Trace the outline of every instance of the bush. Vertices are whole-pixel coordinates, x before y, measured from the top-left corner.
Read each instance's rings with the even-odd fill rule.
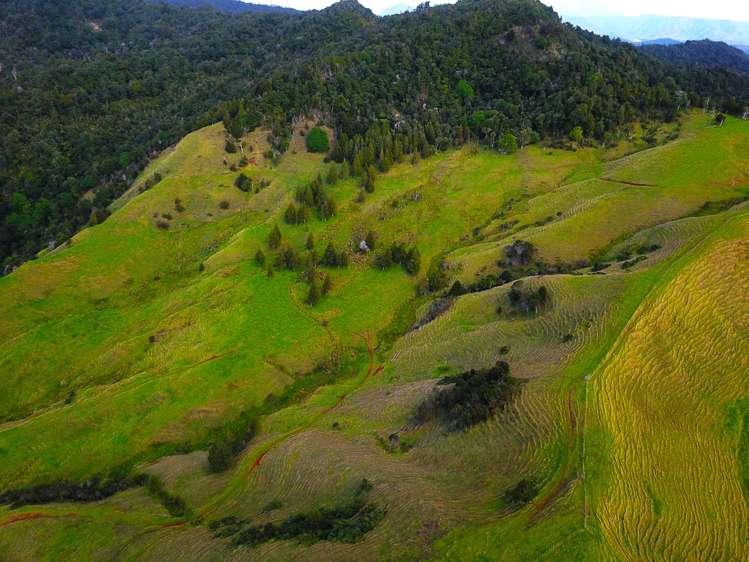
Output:
[[[219,208],[225,210],[229,208],[230,207],[230,203],[228,201],[224,200],[223,200],[219,202]]]
[[[330,147],[327,133],[319,127],[313,127],[305,137],[305,143],[308,151],[318,153],[327,152]]]
[[[431,396],[419,405],[414,416],[414,421],[418,424],[434,419],[449,431],[461,430],[488,419],[498,409],[503,407],[513,398],[518,382],[510,376],[510,367],[505,361],[499,361],[491,368],[479,370],[471,370],[458,375],[444,378],[439,381],[440,388],[435,389]]]
[[[234,455],[230,444],[225,440],[221,440],[210,444],[208,451],[208,464],[210,472],[216,473],[225,471],[230,465]]]
[[[252,182],[250,178],[244,173],[240,173],[236,178],[234,184],[237,188],[244,192],[249,192],[252,188]]]
[[[524,505],[530,502],[538,494],[538,490],[533,481],[526,479],[522,479],[513,487],[507,490],[503,495],[504,501],[509,505],[516,507]]]
[[[548,292],[545,286],[541,286],[535,291],[525,291],[522,281],[517,281],[511,287],[508,297],[511,306],[525,315],[538,312],[548,303]]]
[[[228,153],[232,154],[237,152],[237,148],[235,144],[232,140],[228,139],[227,139],[225,143],[225,151]]]
[[[266,259],[265,255],[262,251],[261,249],[258,249],[255,255],[255,261],[257,265],[262,267],[265,263]]]

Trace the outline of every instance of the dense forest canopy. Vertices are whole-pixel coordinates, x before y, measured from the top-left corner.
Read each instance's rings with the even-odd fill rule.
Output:
[[[152,156],[191,130],[222,118],[235,135],[262,124],[272,129],[274,149],[281,154],[287,148],[292,118],[313,111],[335,130],[339,140],[331,155],[337,160],[349,159],[356,174],[376,163],[382,168],[398,153],[418,152],[423,156],[473,139],[498,150],[508,146],[509,134],[521,145],[546,137],[565,136],[577,126],[587,138],[610,141],[633,119],[671,119],[686,102],[699,106],[707,95],[725,111],[742,112],[749,96],[749,79],[726,71],[673,67],[622,43],[562,24],[554,11],[535,0],[465,0],[454,5],[431,8],[426,4],[411,13],[380,19],[353,0],[345,0],[325,10],[295,14],[221,13],[209,8],[182,8],[140,0],[9,0],[0,5],[0,263],[5,270],[105,216],[106,206],[125,189]]]

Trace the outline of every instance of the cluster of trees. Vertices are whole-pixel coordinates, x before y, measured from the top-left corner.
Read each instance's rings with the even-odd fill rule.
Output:
[[[523,281],[515,281],[512,285],[508,294],[508,300],[511,308],[519,312],[524,315],[528,315],[538,313],[549,301],[549,293],[545,286],[542,285],[535,290],[528,290]],[[501,306],[498,310],[501,314]]]
[[[216,431],[213,439],[208,448],[208,465],[210,472],[218,473],[227,470],[236,456],[243,451],[254,436],[257,429],[257,419],[252,411],[243,411],[239,416]]]
[[[511,377],[509,364],[500,360],[495,366],[485,369],[471,370],[458,375],[443,378],[439,381],[439,385],[428,398],[419,405],[413,419],[418,425],[434,419],[449,431],[461,430],[486,420],[511,400],[518,386],[517,380]]]
[[[372,485],[364,478],[358,486],[353,499],[341,505],[328,508],[320,508],[310,512],[291,516],[279,522],[250,526],[249,520],[242,520],[232,517],[212,522],[210,526],[216,537],[233,537],[233,544],[253,547],[272,540],[302,540],[308,543],[323,541],[331,541],[349,543],[356,542],[373,529],[385,517],[385,512],[367,501]]]
[[[413,160],[471,141],[508,152],[544,137],[565,137],[577,126],[584,137],[608,143],[633,120],[671,119],[687,102],[700,107],[706,99],[730,112],[742,112],[749,96],[749,77],[721,70],[673,67],[620,42],[591,34],[562,23],[552,10],[533,0],[466,0],[455,5],[428,7],[395,17],[379,18],[351,1],[320,11],[296,14],[228,14],[207,10],[182,9],[141,0],[6,0],[0,8],[0,129],[0,262],[10,266],[34,254],[43,245],[69,237],[128,187],[150,157],[196,128],[221,119],[235,138],[260,125],[269,128],[273,159],[287,149],[294,119],[303,114],[319,114],[339,138],[330,155],[335,162],[347,161],[367,189],[373,189],[374,174],[407,157]]]
[[[391,245],[383,249],[375,255],[374,262],[375,266],[382,269],[386,269],[396,265],[401,265],[406,272],[410,275],[415,275],[419,272],[421,265],[421,255],[416,247],[407,248],[403,243],[393,242]]]
[[[58,502],[89,502],[102,500],[128,488],[144,485],[146,480],[145,475],[132,476],[115,474],[107,476],[96,475],[81,483],[62,481],[12,490],[7,491],[0,495],[0,504],[11,504],[13,508],[25,505]]]
[[[302,224],[308,221],[311,216],[313,210],[315,210],[317,215],[320,220],[327,220],[336,215],[337,211],[336,203],[333,197],[324,191],[324,183],[322,178],[319,174],[311,183],[302,188],[298,188],[295,194],[295,199],[297,204],[292,203],[288,206],[284,215],[284,219],[287,224]],[[337,181],[337,174],[330,171],[328,176],[330,184],[333,180]]]

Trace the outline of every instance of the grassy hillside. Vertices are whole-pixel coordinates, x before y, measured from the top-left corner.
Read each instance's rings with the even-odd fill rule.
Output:
[[[224,128],[215,125],[193,133],[150,165],[104,223],[81,232],[72,241],[0,279],[0,372],[0,492],[58,481],[80,482],[113,472],[154,475],[187,509],[171,515],[163,493],[137,486],[101,501],[0,507],[0,558],[12,560],[77,559],[412,559],[422,557],[469,560],[738,559],[747,556],[745,540],[749,471],[747,420],[749,341],[747,246],[749,179],[749,124],[735,119],[713,128],[704,115],[694,113],[681,123],[678,139],[645,150],[638,138],[614,148],[567,151],[531,145],[510,156],[468,147],[411,164],[403,162],[377,178],[376,191],[363,197],[355,179],[345,179],[325,188],[336,200],[338,212],[332,219],[291,226],[282,221],[295,190],[329,169],[320,155],[306,153],[300,130],[277,167],[264,160],[265,132],[245,138],[250,163],[243,173],[270,186],[248,194],[234,187],[239,154],[224,154]],[[442,377],[491,366],[504,359],[520,382],[513,399],[486,420],[463,431],[447,432],[436,422],[415,423],[415,412]],[[343,504],[358,496],[362,478],[372,484],[366,500],[382,512],[382,519],[353,543],[305,538],[237,546],[236,533],[217,536],[215,520],[240,517],[245,528]],[[471,285],[502,271],[503,248],[515,240],[531,241],[543,266],[565,271],[526,278],[523,291],[547,290],[548,302],[534,315],[514,311],[508,284],[455,297],[436,319],[412,330],[437,295],[417,291],[431,266],[444,260],[447,277]],[[313,307],[305,303],[308,289],[299,272],[277,270],[271,278],[253,259],[258,249],[271,256],[267,235],[278,224],[286,243],[302,252],[311,233],[320,255],[330,241],[352,255],[346,268],[319,268],[331,276],[332,290]],[[220,429],[245,411],[259,417],[258,432],[226,473],[209,473],[206,450]],[[418,275],[372,267],[372,256],[352,251],[369,231],[376,232],[378,250],[396,241],[418,248],[422,259]],[[524,480],[532,483],[533,496],[515,504],[506,493]],[[157,171],[162,179],[149,189],[140,190]]]

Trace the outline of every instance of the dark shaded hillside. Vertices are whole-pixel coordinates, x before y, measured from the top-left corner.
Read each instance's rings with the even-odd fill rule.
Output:
[[[290,14],[299,12],[298,10],[281,6],[249,3],[238,0],[152,0],[153,3],[164,3],[182,7],[209,7],[217,10],[221,12],[237,14],[246,12],[257,13],[285,13]]]
[[[273,129],[273,144],[278,153],[285,150],[293,116],[316,110],[342,137],[335,158],[353,160],[361,152],[360,164],[386,164],[388,153],[399,149],[417,150],[424,155],[473,139],[498,149],[513,138],[521,145],[544,137],[565,136],[578,125],[584,135],[602,141],[615,139],[624,125],[636,119],[670,119],[681,102],[675,95],[680,88],[692,92],[694,106],[706,95],[736,111],[749,91],[738,78],[706,70],[679,72],[630,46],[562,24],[554,11],[535,0],[471,0],[380,19],[353,0],[346,0],[321,11],[295,14],[226,14],[211,10],[189,10],[140,0],[11,0],[0,7],[0,128],[0,263],[7,267],[31,256],[44,245],[59,243],[84,225],[103,220],[106,206],[126,188],[150,157],[191,130],[224,117],[234,132],[246,131],[262,123]]]
[[[738,48],[730,46],[725,43],[707,40],[689,41],[682,44],[666,45],[649,44],[641,47],[644,51],[668,63],[707,68],[721,68],[749,74],[749,56]]]

